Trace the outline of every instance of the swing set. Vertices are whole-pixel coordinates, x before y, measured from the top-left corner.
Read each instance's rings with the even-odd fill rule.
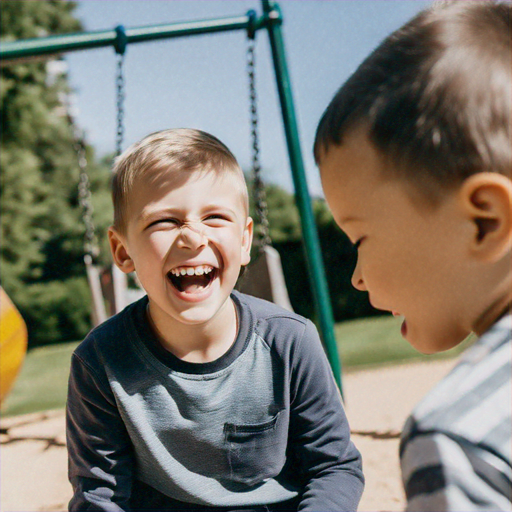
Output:
[[[255,79],[255,37],[259,30],[266,29],[268,33],[295,192],[295,197],[300,216],[306,260],[319,328],[329,362],[341,392],[341,369],[334,332],[334,323],[318,238],[304,168],[281,27],[283,18],[278,4],[271,0],[261,0],[262,16],[252,10],[241,16],[129,28],[118,26],[113,30],[78,33],[0,43],[0,58],[3,62],[55,57],[67,52],[113,46],[117,55],[117,116],[116,155],[121,154],[124,132],[124,83],[123,66],[126,49],[129,44],[188,36],[240,30],[245,30],[248,38],[247,69],[249,88],[252,149],[252,170],[253,194],[256,213],[258,258],[250,266],[249,274],[240,286],[241,291],[270,300],[288,309],[292,309],[288,296],[278,252],[272,247],[269,233],[265,192],[259,160],[258,118]],[[93,304],[93,321],[96,325],[118,311],[137,296],[130,297],[125,275],[114,266],[102,270],[93,263],[99,252],[93,221],[84,137],[70,118],[75,130],[75,144],[80,172],[79,195],[85,228],[84,245],[84,258]],[[105,303],[109,306],[107,314]]]

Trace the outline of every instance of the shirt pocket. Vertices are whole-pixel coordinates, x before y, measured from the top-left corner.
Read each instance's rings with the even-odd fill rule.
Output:
[[[288,434],[287,422],[285,420],[285,415],[279,412],[273,417],[264,423],[252,424],[238,424],[226,423],[224,427],[225,441],[227,445],[227,454],[230,471],[230,480],[248,485],[255,485],[276,476],[281,472],[286,460],[286,450]]]

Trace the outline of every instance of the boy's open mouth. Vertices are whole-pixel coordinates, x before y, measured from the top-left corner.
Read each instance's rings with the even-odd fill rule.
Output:
[[[217,274],[217,269],[208,265],[200,265],[195,267],[189,266],[183,266],[174,268],[168,273],[168,277],[172,284],[179,292],[186,293],[194,293],[203,290],[208,287],[215,278]]]

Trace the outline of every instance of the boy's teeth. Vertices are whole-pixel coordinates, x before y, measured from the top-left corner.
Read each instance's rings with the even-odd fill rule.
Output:
[[[188,276],[208,274],[213,270],[212,267],[202,265],[195,267],[180,267],[172,269],[171,273],[176,276],[183,276],[188,275]]]

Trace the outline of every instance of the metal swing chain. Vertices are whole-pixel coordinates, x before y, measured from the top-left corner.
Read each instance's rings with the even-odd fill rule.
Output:
[[[95,226],[93,220],[93,213],[92,196],[90,188],[90,182],[87,170],[87,161],[84,137],[82,132],[75,127],[74,148],[78,157],[79,174],[78,195],[78,200],[82,210],[82,218],[85,226],[84,241],[84,260],[87,264],[91,264],[95,258],[99,256],[99,246]]]
[[[255,211],[257,219],[257,244],[259,252],[263,252],[265,246],[271,245],[271,240],[269,232],[268,211],[265,187],[261,177],[261,167],[259,161],[259,155],[260,151],[259,147],[257,99],[255,73],[255,40],[254,36],[249,36],[248,40],[247,61],[247,69],[249,82],[250,104],[250,114],[252,149],[252,180],[253,196],[255,199]]]
[[[123,68],[124,64],[124,53],[117,53],[117,73],[116,78],[117,118],[116,141],[116,149],[115,156],[118,157],[122,151],[124,136],[124,107],[125,91],[124,72]]]
[[[74,148],[78,156],[79,175],[78,198],[82,211],[82,218],[85,226],[84,241],[84,259],[87,264],[91,264],[99,255],[100,251],[93,216],[92,196],[90,186],[90,181],[87,169],[88,164],[86,154],[84,137],[83,133],[75,127],[74,142]],[[117,54],[116,96],[117,98],[117,119],[116,140],[115,157],[119,156],[122,150],[122,146],[124,137],[124,75],[123,70],[124,58],[124,54]],[[71,124],[74,125],[73,119],[70,119]]]

